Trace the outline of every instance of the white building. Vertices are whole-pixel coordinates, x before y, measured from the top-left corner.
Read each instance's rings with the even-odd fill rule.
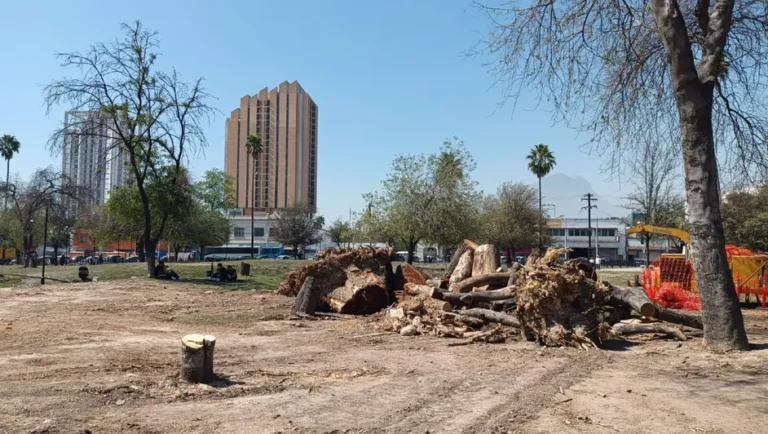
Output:
[[[594,255],[607,260],[627,260],[627,240],[625,223],[620,218],[594,218],[591,222],[591,251],[588,251],[590,240],[590,232],[588,218],[559,218],[549,220],[547,225],[552,239],[551,246],[566,247],[573,250],[568,257],[590,257]]]
[[[71,111],[65,113],[65,133],[62,164],[62,173],[69,178],[77,185],[87,188],[91,193],[89,198],[82,198],[85,203],[92,206],[99,206],[104,204],[109,198],[114,187],[125,185],[127,172],[124,160],[124,153],[113,130],[106,125],[104,118],[99,118],[94,112],[82,111]]]

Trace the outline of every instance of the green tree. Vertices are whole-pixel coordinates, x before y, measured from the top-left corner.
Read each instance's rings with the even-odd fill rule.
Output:
[[[382,183],[382,192],[364,194],[365,201],[371,205],[365,222],[378,239],[368,241],[386,241],[391,245],[402,244],[408,252],[408,263],[412,262],[415,249],[420,241],[437,243],[441,245],[455,245],[474,230],[478,196],[475,190],[476,184],[469,175],[475,168],[474,161],[462,142],[455,138],[444,142],[439,152],[434,154],[400,155],[394,159],[390,173]]]
[[[20,143],[15,136],[9,135],[3,135],[0,139],[0,155],[5,159],[7,164],[6,177],[6,184],[8,184],[10,179],[10,161],[19,151],[20,147]],[[4,210],[7,209],[7,203],[8,199],[7,194],[4,199]]]
[[[533,147],[526,157],[528,161],[528,167],[531,172],[538,177],[539,213],[543,216],[542,205],[542,178],[551,172],[556,164],[555,157],[546,144],[539,144]],[[539,219],[538,231],[539,243],[539,248],[543,248],[543,217]]]
[[[542,218],[542,213],[537,204],[537,194],[535,189],[525,184],[507,182],[500,186],[495,195],[490,195],[485,198],[482,205],[480,219],[480,232],[479,239],[510,250],[509,260],[514,258],[517,249],[533,246],[538,242],[537,230]]]
[[[299,250],[303,249],[307,246],[319,243],[322,239],[321,231],[325,223],[323,216],[314,216],[306,206],[299,206],[280,210],[273,229],[277,240],[281,243],[292,247],[295,259],[299,257]]]
[[[131,25],[123,24],[124,38],[109,44],[94,44],[86,53],[74,52],[57,54],[63,66],[76,69],[80,77],[55,80],[44,88],[45,102],[49,112],[60,105],[87,115],[72,115],[67,123],[53,134],[48,146],[58,151],[62,149],[71,133],[106,141],[110,149],[119,148],[123,154],[142,207],[142,238],[149,275],[155,277],[155,249],[173,209],[166,207],[160,208],[160,216],[154,215],[148,187],[154,179],[162,177],[167,181],[162,187],[171,192],[186,181],[182,164],[190,152],[207,145],[202,124],[208,120],[213,111],[207,103],[209,96],[202,86],[202,78],[190,83],[183,82],[176,70],[167,73],[157,69],[158,47],[157,33],[146,29],[138,21]],[[169,193],[165,198],[169,204],[177,200]]]
[[[335,243],[340,247],[345,243],[351,242],[352,228],[350,224],[338,218],[331,225],[327,230],[327,233],[331,241]]]
[[[210,210],[201,202],[192,202],[185,213],[177,216],[169,222],[168,228],[164,236],[177,258],[180,251],[197,247],[201,249],[206,246],[225,244],[229,238],[231,227],[226,217],[216,210]]]
[[[768,186],[762,185],[754,191],[736,191],[728,193],[725,197],[722,207],[724,222],[725,238],[728,243],[758,251],[768,251]]]
[[[203,179],[197,182],[195,186],[201,201],[207,205],[208,209],[222,212],[232,208],[236,207],[236,202],[234,182],[231,176],[227,175],[224,171],[217,169],[212,169],[205,172]]]
[[[764,105],[768,88],[768,63],[754,61],[768,56],[768,24],[765,19],[768,5],[760,1],[711,0],[683,1],[675,0],[566,0],[537,2],[494,2],[479,6],[489,16],[492,29],[481,50],[495,58],[487,63],[503,87],[505,97],[515,98],[522,90],[537,89],[542,99],[552,103],[556,118],[589,134],[593,151],[615,163],[639,141],[655,140],[675,148],[684,165],[688,225],[698,292],[701,296],[705,346],[718,350],[749,350],[749,346],[742,315],[727,262],[720,204],[720,171],[736,176],[764,179],[768,160],[768,120]],[[718,162],[716,148],[722,157]]]

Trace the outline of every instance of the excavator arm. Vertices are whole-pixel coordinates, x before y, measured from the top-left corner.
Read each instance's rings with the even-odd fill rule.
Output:
[[[649,225],[637,224],[627,229],[626,234],[629,235],[633,234],[646,233],[670,236],[680,239],[686,245],[690,244],[690,237],[688,232],[680,229],[655,226]]]

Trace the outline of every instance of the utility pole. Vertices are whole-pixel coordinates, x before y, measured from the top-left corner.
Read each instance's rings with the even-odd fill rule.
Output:
[[[597,201],[593,194],[588,193],[582,197],[581,201],[587,201],[587,206],[581,209],[587,209],[588,213],[588,257],[592,259],[595,266],[597,261],[594,255],[592,255],[592,240],[591,213],[591,209],[597,208],[597,205],[592,205],[592,203]]]

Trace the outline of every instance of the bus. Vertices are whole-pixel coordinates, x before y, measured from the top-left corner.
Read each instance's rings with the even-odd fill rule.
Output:
[[[233,260],[248,259],[252,257],[257,258],[274,258],[284,254],[284,249],[279,246],[254,246],[253,251],[253,255],[251,255],[251,246],[220,246],[218,247],[206,247],[204,260],[210,262],[216,261]]]

